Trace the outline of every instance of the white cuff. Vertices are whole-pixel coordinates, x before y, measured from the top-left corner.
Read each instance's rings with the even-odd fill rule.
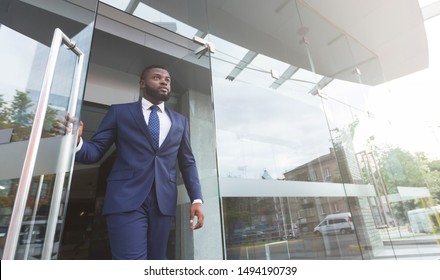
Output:
[[[196,199],[191,203],[194,204],[198,203],[203,204],[203,201],[200,199]]]
[[[82,147],[83,143],[82,137],[80,137],[78,144],[77,142],[76,152],[80,151]]]

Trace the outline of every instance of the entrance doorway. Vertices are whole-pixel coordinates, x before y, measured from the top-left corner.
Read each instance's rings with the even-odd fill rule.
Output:
[[[211,92],[211,77],[208,55],[200,56],[193,52],[201,46],[189,39],[157,25],[127,14],[105,4],[100,3],[98,7],[85,94],[80,118],[85,124],[84,139],[88,140],[95,132],[110,105],[137,101],[140,97],[139,84],[139,76],[144,67],[153,64],[161,64],[169,69],[172,79],[172,97],[165,105],[186,116],[190,122],[194,154],[199,156],[198,164],[199,172],[203,173],[204,161],[200,158],[210,156],[215,159],[214,146],[208,147],[197,144],[199,139],[214,133]],[[75,164],[64,232],[61,245],[60,259],[111,259],[107,237],[105,220],[100,213],[104,197],[107,177],[115,158],[115,150],[113,146],[99,163],[92,165]],[[194,259],[194,242],[192,233],[187,229],[189,205],[181,178],[179,178],[179,207],[170,236],[167,257],[171,259]],[[200,120],[210,125],[200,126]]]
[[[79,112],[83,95],[95,15],[94,10],[82,9],[66,2],[48,3],[44,1],[34,1],[30,4],[15,0],[7,0],[0,3],[0,53],[1,57],[0,72],[0,136],[0,224],[1,228],[0,245],[2,259],[57,259],[69,194],[76,137],[74,133],[63,135],[56,134],[52,129],[54,124],[68,113],[73,116]],[[56,11],[61,7],[66,16],[61,16]]]

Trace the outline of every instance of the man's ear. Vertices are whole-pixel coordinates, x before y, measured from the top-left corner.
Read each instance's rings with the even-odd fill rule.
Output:
[[[143,88],[145,87],[145,80],[143,79],[141,79],[139,83],[140,87]]]

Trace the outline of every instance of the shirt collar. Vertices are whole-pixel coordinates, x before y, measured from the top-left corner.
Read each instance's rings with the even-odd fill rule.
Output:
[[[144,110],[148,110],[153,104],[151,102],[144,98],[142,98],[142,109]],[[165,112],[165,109],[164,102],[161,103],[157,105],[159,108],[161,112]]]

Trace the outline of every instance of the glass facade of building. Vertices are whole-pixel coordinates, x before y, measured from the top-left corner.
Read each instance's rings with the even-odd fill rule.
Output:
[[[133,80],[136,70],[125,77],[117,77],[123,68],[136,68],[126,63],[125,49],[116,50],[120,37],[133,44],[132,51],[141,46],[169,56],[168,67],[178,73],[176,91],[170,105],[189,117],[191,126],[191,137],[205,194],[206,227],[194,233],[185,228],[189,203],[183,191],[169,245],[171,259],[285,260],[290,259],[438,259],[440,255],[440,122],[436,100],[436,79],[439,75],[439,45],[434,34],[440,29],[440,17],[420,16],[422,9],[417,1],[409,1],[419,12],[416,17],[424,32],[419,39],[429,43],[422,54],[384,57],[385,39],[380,37],[374,28],[363,30],[365,40],[337,24],[337,20],[309,1],[259,1],[260,7],[251,13],[249,7],[252,1],[107,1],[98,4],[88,81],[83,106],[97,115],[113,102],[137,99],[136,88],[131,96],[112,96],[111,89],[105,89],[106,101],[99,93],[104,84],[97,78],[110,74],[121,84]],[[102,196],[99,188],[92,195],[94,203],[87,204],[94,221],[85,222],[91,225],[91,248],[103,240],[92,238],[102,233],[101,221],[94,209],[99,206]],[[12,193],[1,189],[4,224],[8,224]],[[115,36],[114,53],[99,46],[101,32]],[[399,60],[416,57],[413,64],[424,64],[429,48],[429,66],[413,67],[410,62],[399,68]],[[360,13],[361,9],[349,6],[339,8],[338,16]],[[380,7],[369,12],[384,11],[380,23],[385,24],[390,7]],[[108,163],[103,161],[102,166],[74,171],[88,177],[94,168],[101,168]],[[73,230],[71,236],[64,232],[63,241],[75,240]],[[8,30],[4,24],[0,26],[0,40]],[[65,258],[76,258],[73,252],[60,255]],[[4,187],[10,179],[1,177],[0,182]],[[89,254],[81,258],[106,258]],[[104,62],[106,56],[114,60],[113,64]],[[0,109],[12,107],[2,101]],[[95,174],[97,186],[102,178]],[[407,66],[417,73],[407,73]],[[393,18],[402,21],[404,17]]]
[[[227,259],[336,259],[437,258],[439,253],[439,169],[439,119],[433,106],[435,86],[431,75],[437,70],[433,67],[413,77],[404,77],[388,84],[383,76],[384,83],[374,86],[363,83],[362,70],[352,67],[352,75],[358,79],[358,83],[324,76],[275,59],[213,36],[209,38],[219,49],[212,57],[213,86],[215,111],[220,192],[223,206]],[[348,58],[356,52],[351,41],[343,38],[338,50],[333,49],[328,52],[345,52]],[[302,45],[309,53],[310,70],[319,58],[314,56],[313,42],[307,42]],[[438,30],[438,18],[426,22],[427,30]],[[307,11],[298,7],[298,18],[311,18]],[[323,27],[301,23],[310,28],[309,33]],[[408,90],[407,86],[418,87],[417,92]],[[246,61],[246,66],[238,69],[239,62]],[[298,34],[294,41],[300,42],[303,38]],[[281,75],[274,77],[274,70]]]

